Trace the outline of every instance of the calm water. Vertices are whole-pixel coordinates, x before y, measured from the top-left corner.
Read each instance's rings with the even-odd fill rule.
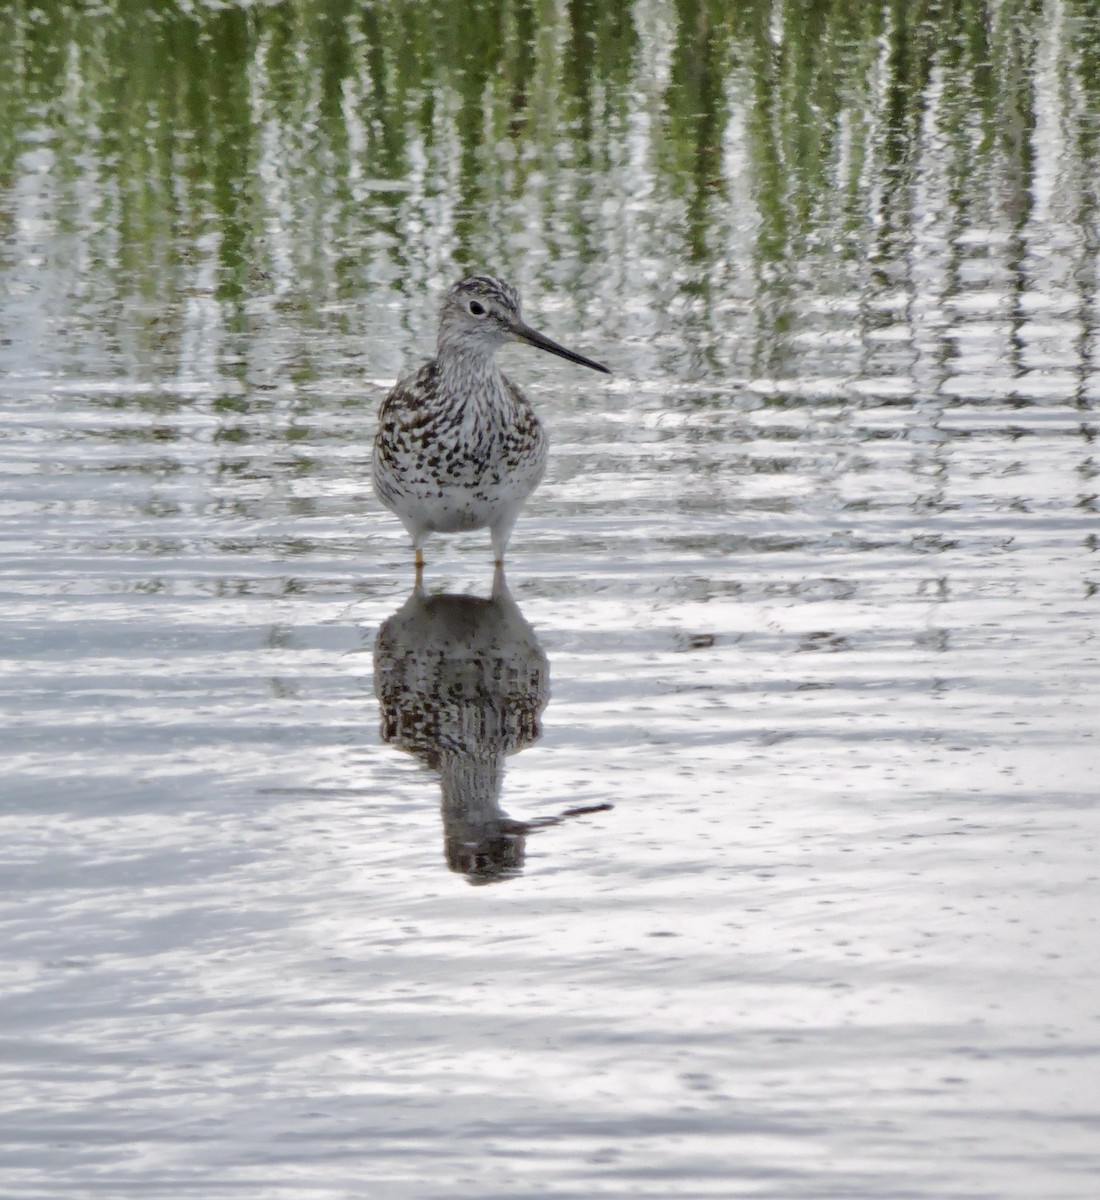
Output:
[[[95,6],[22,5],[0,18],[0,593],[4,767],[0,809],[0,1191],[5,1197],[494,1198],[679,1197],[1085,1199],[1100,1189],[1098,429],[1100,398],[1100,20],[1086,3],[918,6],[637,4],[149,5],[116,0]],[[521,287],[532,323],[614,368],[611,380],[516,346],[502,357],[537,402],[554,441],[549,472],[513,535],[507,580],[494,582],[486,533],[434,543],[423,597],[414,595],[406,535],[369,493],[369,448],[378,404],[395,377],[431,352],[439,294],[469,267],[495,269]]]

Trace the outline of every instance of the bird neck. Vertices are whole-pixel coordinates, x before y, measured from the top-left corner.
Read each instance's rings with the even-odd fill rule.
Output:
[[[452,750],[444,750],[438,760],[444,816],[450,820],[474,824],[491,823],[504,815],[499,806],[503,776],[503,753],[491,751],[486,754],[473,754]]]
[[[436,363],[440,375],[441,391],[465,407],[473,406],[478,409],[495,410],[508,405],[508,395],[503,376],[495,362],[495,349],[477,344],[456,345],[440,343]]]

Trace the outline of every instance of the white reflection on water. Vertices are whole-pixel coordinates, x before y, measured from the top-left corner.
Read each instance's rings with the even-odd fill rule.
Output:
[[[1092,512],[1079,504],[1080,415],[1063,405],[902,407],[869,394],[759,406],[748,393],[726,412],[638,388],[635,411],[570,412],[569,392],[554,394],[554,471],[517,530],[511,586],[554,674],[542,738],[509,760],[502,806],[519,828],[571,808],[613,803],[614,809],[526,838],[524,873],[500,888],[470,889],[445,867],[437,776],[380,742],[372,654],[379,629],[407,606],[412,569],[401,532],[374,518],[336,393],[316,392],[310,439],[217,450],[187,408],[157,413],[166,436],[142,442],[104,414],[102,392],[59,389],[28,400],[3,443],[9,478],[3,556],[7,641],[5,760],[4,1165],[22,1194],[178,1194],[337,1195],[452,1196],[455,1178],[476,1194],[734,1195],[744,1185],[770,1195],[1089,1195],[1094,1165],[1096,644],[1090,587]],[[427,569],[431,590],[488,593],[490,552],[483,536],[445,543]]]

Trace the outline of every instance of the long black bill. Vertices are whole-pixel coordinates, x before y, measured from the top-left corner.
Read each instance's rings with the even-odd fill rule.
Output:
[[[544,350],[573,362],[604,373],[611,373],[609,368],[562,346],[525,324],[518,323],[512,326],[511,331],[515,337],[537,348]]]

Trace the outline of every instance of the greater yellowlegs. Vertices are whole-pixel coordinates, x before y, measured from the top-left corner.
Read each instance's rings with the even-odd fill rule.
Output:
[[[396,384],[381,407],[372,465],[373,485],[379,499],[403,522],[412,540],[418,573],[423,567],[423,543],[429,534],[489,528],[495,561],[500,565],[519,510],[542,478],[546,463],[549,439],[523,392],[496,365],[496,352],[508,341],[520,341],[601,372],[610,373],[605,366],[565,348],[528,326],[522,318],[519,293],[505,282],[487,275],[472,275],[452,286],[441,307],[436,357]]]

